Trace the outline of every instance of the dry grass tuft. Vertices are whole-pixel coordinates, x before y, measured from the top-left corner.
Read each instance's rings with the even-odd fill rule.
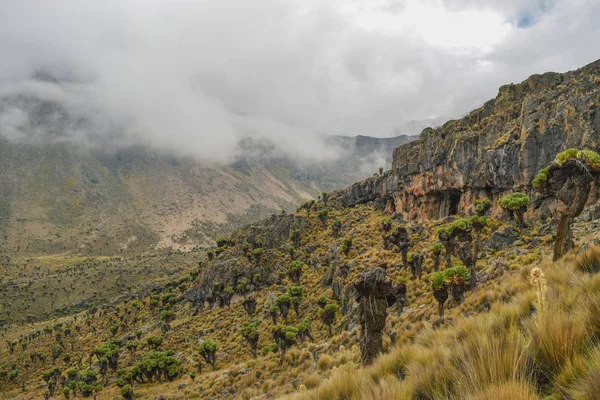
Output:
[[[527,327],[532,339],[532,343],[528,350],[540,373],[540,378],[543,382],[557,373],[565,364],[574,362],[574,358],[584,350],[590,341],[590,334],[587,321],[587,312],[583,310],[573,310],[568,312],[558,307],[555,303],[548,305],[547,312],[539,315],[537,319],[529,321]]]
[[[590,353],[590,357],[585,360],[585,366],[579,370],[577,375],[575,375],[567,390],[563,391],[563,397],[578,400],[597,400],[600,393],[600,347],[596,346]]]
[[[462,397],[466,400],[517,400],[515,399],[524,400],[537,400],[541,398],[535,393],[535,389],[525,382],[512,380],[507,382],[499,384],[494,384],[487,387],[482,391]]]
[[[518,328],[514,327],[507,331],[490,335],[484,331],[475,332],[467,337],[456,349],[453,353],[452,364],[457,367],[459,377],[458,384],[460,393],[468,392],[473,390],[482,391],[488,386],[511,381],[515,381],[526,378],[531,368],[531,364],[527,356],[526,351],[530,343],[522,334]]]
[[[581,271],[594,274],[600,272],[600,246],[594,245],[585,249],[577,256],[576,263],[577,268]]]
[[[332,358],[332,357],[327,354],[322,354],[319,358],[317,362],[317,368],[320,370],[328,370],[332,367],[334,362]]]

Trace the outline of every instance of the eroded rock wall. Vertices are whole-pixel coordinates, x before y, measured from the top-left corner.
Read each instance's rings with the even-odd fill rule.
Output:
[[[460,119],[449,121],[436,129],[428,128],[422,132],[418,141],[403,145],[394,150],[392,170],[381,176],[373,177],[333,193],[330,198],[343,206],[370,203],[387,208],[390,213],[398,213],[405,219],[436,219],[468,210],[474,198],[489,197],[492,202],[492,214],[498,214],[497,199],[506,193],[515,190],[528,192],[534,200],[529,213],[548,214],[553,206],[532,191],[531,182],[539,170],[548,165],[560,151],[573,147],[600,150],[600,88],[596,78],[600,76],[600,60],[578,70],[563,74],[553,73],[532,76],[520,84],[506,85],[500,88],[497,97]]]

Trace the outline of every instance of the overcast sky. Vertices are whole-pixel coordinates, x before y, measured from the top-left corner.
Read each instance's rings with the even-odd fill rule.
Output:
[[[314,151],[314,136],[324,134],[390,136],[401,133],[418,134],[418,121],[444,117],[459,117],[496,95],[499,85],[521,81],[534,73],[575,69],[600,57],[600,0],[440,0],[436,1],[336,0],[209,0],[186,1],[168,0],[45,0],[0,0],[0,96],[5,98],[24,93],[60,103],[74,115],[94,121],[88,127],[70,126],[66,135],[73,138],[106,137],[117,140],[148,143],[206,159],[223,160],[241,135],[275,138],[283,148],[304,153]],[[0,107],[0,133],[15,140],[31,134],[32,126],[22,105]],[[58,84],[30,81],[35,71],[46,71],[69,81]],[[39,126],[34,134],[44,134]]]

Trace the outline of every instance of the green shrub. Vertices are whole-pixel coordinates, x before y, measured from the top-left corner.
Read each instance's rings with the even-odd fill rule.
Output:
[[[449,268],[443,271],[444,279],[447,282],[452,285],[460,284],[464,284],[466,282],[470,279],[470,275],[469,270],[464,266],[461,265]]]
[[[151,347],[154,350],[158,350],[159,346],[160,347],[164,340],[162,336],[152,336],[147,338],[146,337],[146,342],[150,348]]]
[[[443,248],[443,244],[441,243],[437,243],[433,245],[431,249],[432,252],[438,255],[442,252]]]
[[[516,211],[521,210],[528,207],[530,201],[529,197],[525,194],[520,192],[516,192],[505,196],[498,200],[498,204],[501,208],[509,210]]]
[[[444,273],[442,272],[433,272],[430,276],[430,282],[433,289],[439,289],[443,287],[444,281]]]

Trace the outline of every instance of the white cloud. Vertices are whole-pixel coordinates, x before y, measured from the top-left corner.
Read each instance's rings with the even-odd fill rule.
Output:
[[[529,0],[408,0],[404,1],[374,0],[303,0],[210,0],[194,2],[179,0],[105,0],[100,2],[24,0],[0,4],[0,92],[24,90],[63,104],[76,119],[93,120],[93,127],[69,123],[68,138],[80,140],[104,138],[104,142],[141,142],[204,159],[229,161],[240,136],[248,135],[272,138],[289,152],[306,156],[328,156],[320,150],[320,134],[334,134],[386,136],[401,133],[414,133],[414,121],[442,116],[457,117],[494,96],[499,85],[522,80],[532,73],[575,68],[599,57],[590,44],[600,41],[600,5],[594,0],[533,1]],[[0,106],[0,134],[15,138],[34,127],[28,115],[12,106]],[[36,85],[28,81],[35,71],[50,70],[71,83]],[[36,126],[35,132],[42,135],[44,127]],[[48,86],[57,92],[51,97]]]

